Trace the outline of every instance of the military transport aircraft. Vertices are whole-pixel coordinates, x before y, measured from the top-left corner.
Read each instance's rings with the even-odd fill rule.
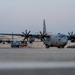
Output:
[[[16,42],[12,41],[12,45],[11,46],[13,45],[14,46],[18,44],[18,47],[20,45],[20,42],[27,41],[27,42],[32,43],[32,42],[35,42],[35,38],[37,38],[41,40],[45,44],[46,48],[49,48],[49,47],[58,47],[58,48],[64,48],[65,45],[68,43],[68,40],[71,40],[71,42],[75,42],[75,34],[73,34],[73,32],[70,33],[68,33],[69,35],[61,34],[61,33],[58,33],[59,34],[53,35],[53,34],[48,34],[46,30],[46,24],[45,24],[45,19],[43,20],[43,32],[40,31],[40,34],[37,34],[35,35],[35,34],[30,34],[31,31],[27,32],[27,30],[25,30],[25,32],[22,32],[22,34],[7,34],[7,33],[0,33],[0,35],[12,35],[12,36],[21,36],[24,37],[23,41],[16,41]],[[7,41],[8,42],[8,41]],[[18,42],[18,43],[17,42]]]
[[[1,39],[4,39],[5,36],[1,36],[1,37],[0,42],[1,43],[5,44],[6,41],[8,44],[11,44],[11,47],[19,47],[21,43],[25,43],[26,42],[22,40],[20,41],[14,39],[13,32],[12,35],[12,40],[2,40]]]

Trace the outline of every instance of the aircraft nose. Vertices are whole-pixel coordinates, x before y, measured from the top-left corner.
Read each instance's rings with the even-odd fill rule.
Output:
[[[66,44],[68,40],[66,39],[68,38],[65,38],[61,41]]]

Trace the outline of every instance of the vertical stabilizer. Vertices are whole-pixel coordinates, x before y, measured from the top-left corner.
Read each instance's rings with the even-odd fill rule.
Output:
[[[46,35],[47,34],[46,27],[45,18],[43,21],[43,34]]]

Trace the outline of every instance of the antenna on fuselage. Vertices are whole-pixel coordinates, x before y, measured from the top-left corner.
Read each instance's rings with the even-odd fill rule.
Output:
[[[12,34],[12,43],[14,40],[13,31]]]

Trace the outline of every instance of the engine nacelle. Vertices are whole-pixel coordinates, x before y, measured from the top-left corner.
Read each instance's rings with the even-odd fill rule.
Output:
[[[72,41],[71,39],[71,42],[75,42],[74,38]]]

